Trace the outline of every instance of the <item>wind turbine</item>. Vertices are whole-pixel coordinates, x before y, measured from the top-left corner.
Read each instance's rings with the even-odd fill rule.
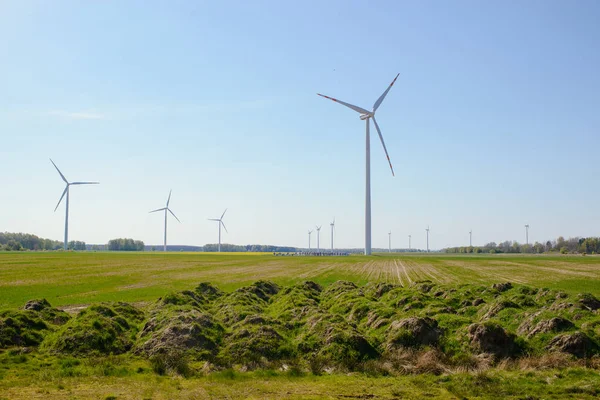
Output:
[[[177,221],[181,223],[181,222],[172,211],[169,207],[169,206],[171,195],[172,190],[170,190],[167,202],[165,207],[150,211],[149,213],[152,213],[165,210],[164,211],[164,252],[168,251],[167,250],[167,212],[169,212],[175,217]]]
[[[68,248],[68,230],[69,208],[69,198],[70,186],[73,185],[99,184],[99,182],[69,182],[58,168],[51,158],[50,160],[56,169],[63,180],[67,184],[56,206],[54,211],[56,211],[66,193],[66,204],[65,221],[64,244],[64,250],[66,251]]]
[[[528,236],[529,224],[527,224],[525,225],[526,231],[526,243],[528,246]]]
[[[411,237],[413,236],[409,235],[408,234],[409,242],[409,250],[411,250]]]
[[[309,230],[308,233],[308,237],[309,239],[308,244],[309,242],[308,248],[310,251],[311,247],[311,235],[313,231]]]
[[[359,113],[361,120],[365,120],[366,124],[366,153],[365,166],[366,168],[365,179],[365,255],[371,255],[371,201],[370,178],[370,119],[373,119],[374,124],[377,131],[393,175],[394,177],[394,172],[384,141],[381,131],[375,119],[375,113],[388,93],[399,75],[398,73],[392,82],[384,92],[377,100],[374,104],[372,111],[368,111],[364,109],[328,96],[323,95],[318,93],[318,95],[343,105]]]
[[[469,231],[470,239],[470,247],[472,247],[472,230]]]
[[[218,248],[218,252],[221,252],[221,226],[223,226],[223,227],[227,233],[229,233],[228,232],[222,220],[227,210],[226,208],[225,210],[219,219],[209,219],[207,220],[214,221],[218,221],[219,223],[219,229]]]
[[[330,224],[331,228],[331,250],[333,253],[334,247],[334,236],[335,220],[335,216],[333,220]]]
[[[317,234],[317,249],[319,253],[320,251],[320,230],[322,226],[316,226]]]
[[[429,252],[429,232],[430,230],[429,225],[426,229],[427,235],[427,252]]]
[[[391,233],[393,232],[389,231],[388,233],[389,239],[388,248],[388,252],[391,253]]]

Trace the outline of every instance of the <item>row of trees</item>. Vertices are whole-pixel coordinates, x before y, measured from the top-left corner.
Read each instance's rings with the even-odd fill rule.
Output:
[[[108,242],[107,250],[112,251],[144,251],[145,245],[143,241],[138,240],[134,240],[130,238],[119,238],[117,239],[113,239]]]
[[[8,251],[35,250],[55,250],[63,248],[63,242],[46,239],[41,238],[35,235],[30,234],[18,233],[0,232],[0,249]]]
[[[561,236],[555,240],[549,241],[545,243],[536,242],[533,244],[522,244],[515,241],[505,241],[498,244],[494,242],[490,242],[483,246],[467,246],[448,248],[444,250],[447,253],[538,253],[536,254],[555,252],[559,252],[563,254],[573,253],[590,254],[600,254],[600,238],[596,237],[582,238],[578,237],[566,239]]]

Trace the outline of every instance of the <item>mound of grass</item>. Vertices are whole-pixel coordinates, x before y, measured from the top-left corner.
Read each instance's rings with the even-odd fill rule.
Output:
[[[0,348],[16,346],[38,346],[43,340],[44,336],[47,332],[55,329],[69,320],[68,314],[51,306],[49,302],[45,299],[39,300],[32,300],[27,303],[22,310],[7,310],[0,312]]]
[[[143,317],[143,313],[133,306],[126,303],[103,303],[98,305],[94,305],[82,311],[74,318],[46,338],[42,346],[53,352],[72,354],[120,354],[129,351],[133,346],[138,329],[137,324]]]

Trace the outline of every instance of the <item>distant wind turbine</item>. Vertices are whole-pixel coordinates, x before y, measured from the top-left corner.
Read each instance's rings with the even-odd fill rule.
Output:
[[[223,222],[223,218],[227,210],[226,208],[225,210],[219,219],[209,219],[207,220],[214,221],[218,221],[219,223],[219,227],[218,246],[218,252],[221,252],[221,226],[224,228],[227,233],[229,233],[228,232]]]
[[[409,245],[408,247],[410,251],[411,249],[411,237],[413,236],[409,235],[408,234],[409,241]]]
[[[50,160],[56,169],[63,180],[67,184],[56,206],[54,211],[56,211],[62,200],[66,196],[66,205],[65,220],[64,243],[64,250],[68,250],[68,230],[69,208],[69,194],[71,185],[78,185],[99,184],[99,182],[69,182],[58,168],[51,158]]]
[[[370,177],[370,120],[372,119],[379,136],[381,142],[393,175],[394,171],[387,151],[381,131],[375,119],[375,113],[394,84],[399,74],[398,74],[384,92],[377,100],[374,104],[372,111],[367,110],[325,95],[319,94],[318,95],[331,100],[352,109],[360,114],[360,119],[366,121],[366,157],[365,161],[366,169],[365,180],[366,178],[365,191],[365,255],[370,255],[372,251],[371,246],[371,200]]]
[[[389,239],[388,248],[388,252],[391,253],[391,236],[392,232],[390,230],[388,233]]]
[[[335,216],[330,224],[331,230],[331,250],[333,253],[334,247],[334,238],[335,220]]]
[[[170,190],[167,202],[165,207],[150,211],[149,213],[152,213],[165,210],[164,211],[164,252],[168,251],[167,250],[167,212],[171,213],[173,217],[175,217],[177,221],[181,223],[181,221],[180,221],[169,207],[169,206],[172,190]]]
[[[427,252],[429,252],[429,232],[430,230],[429,225],[426,229],[427,235]]]
[[[528,246],[528,236],[529,224],[527,224],[525,225],[526,231],[526,243]]]
[[[469,231],[470,241],[470,247],[472,247],[472,230]]]
[[[308,248],[310,251],[311,247],[311,235],[313,231],[309,230],[308,233]]]
[[[318,253],[320,250],[320,230],[322,226],[316,226],[317,234],[317,247]]]

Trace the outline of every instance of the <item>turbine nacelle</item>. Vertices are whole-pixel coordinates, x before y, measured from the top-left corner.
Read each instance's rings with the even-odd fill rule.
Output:
[[[374,113],[369,113],[371,114],[361,114],[360,117],[361,120],[366,120],[370,118],[374,117]]]

